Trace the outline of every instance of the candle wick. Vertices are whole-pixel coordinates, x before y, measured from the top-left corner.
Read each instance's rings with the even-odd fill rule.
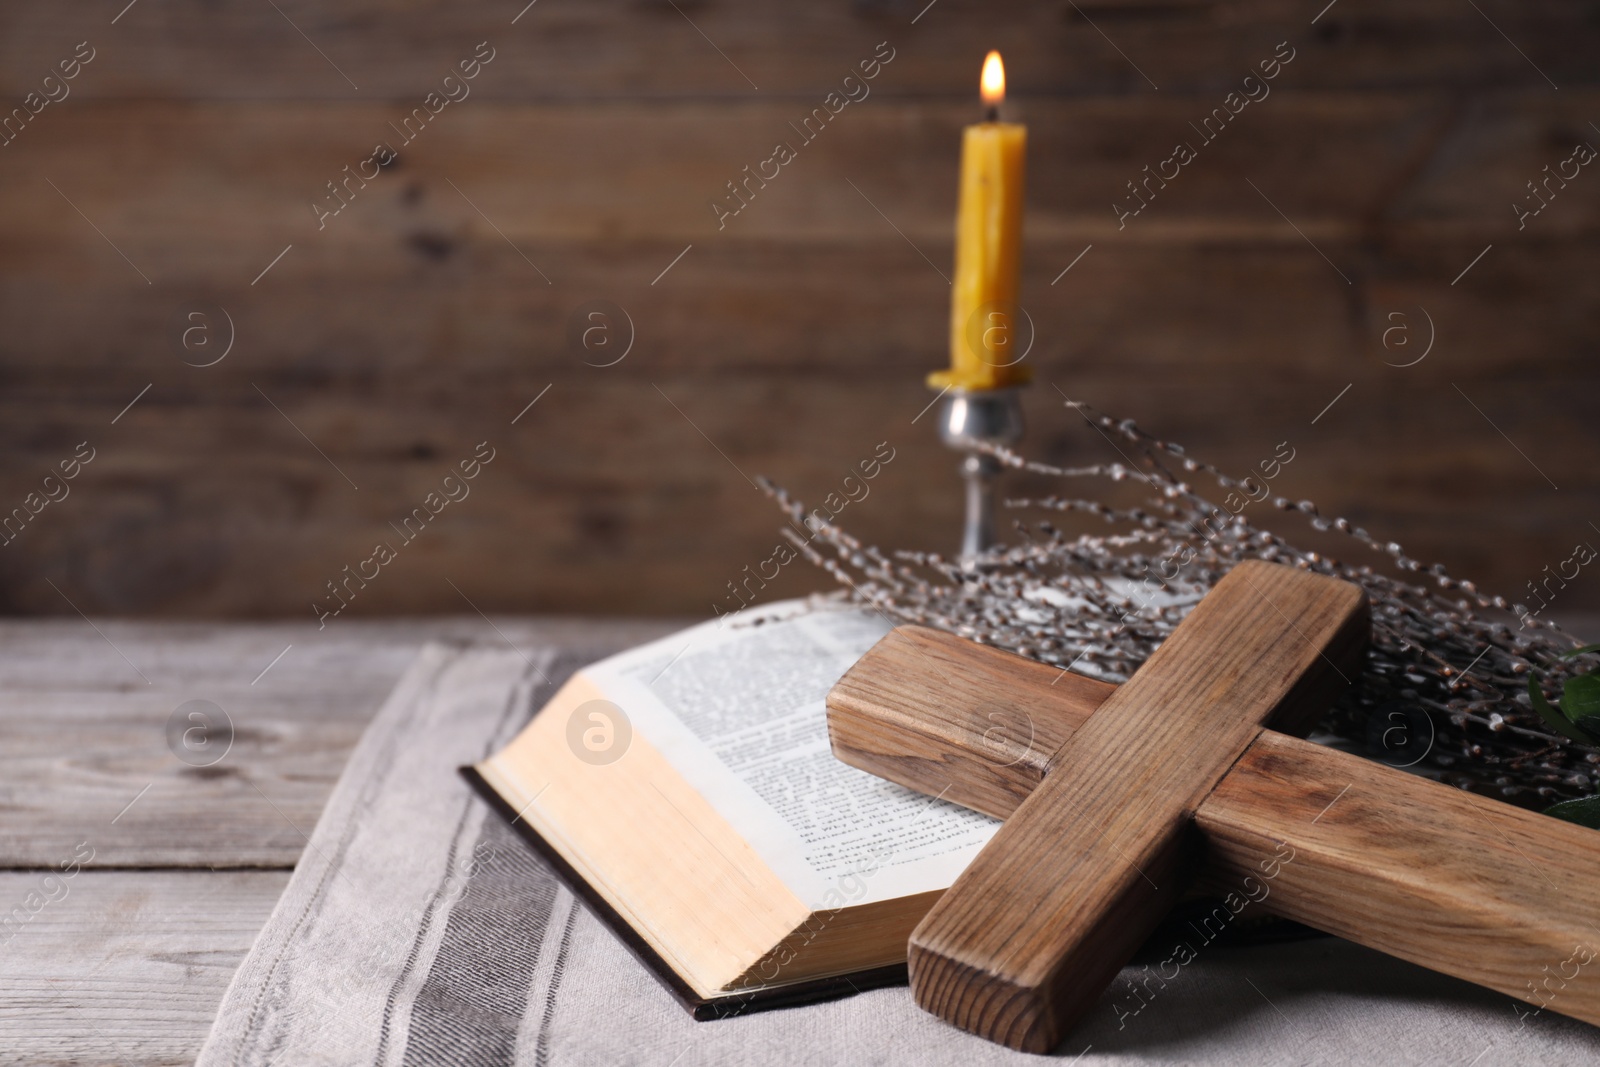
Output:
[[[985,122],[994,123],[999,121],[999,114],[998,105],[987,105],[985,112]]]

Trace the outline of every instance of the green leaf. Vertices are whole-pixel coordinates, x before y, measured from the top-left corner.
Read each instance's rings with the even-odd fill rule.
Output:
[[[1591,644],[1562,653],[1561,658],[1571,659],[1583,654],[1600,651],[1600,644]]]
[[[1600,794],[1560,802],[1546,809],[1544,813],[1557,818],[1593,829],[1600,829]]]
[[[1600,743],[1600,715],[1585,715],[1575,719],[1575,725],[1588,734],[1594,742]]]
[[[1573,676],[1564,683],[1560,710],[1570,721],[1578,722],[1581,718],[1600,715],[1600,675],[1590,675]]]
[[[1534,709],[1549,726],[1561,735],[1584,744],[1593,744],[1592,739],[1578,728],[1553,707],[1549,703],[1540,689],[1536,678],[1530,675],[1528,685],[1530,701]]]

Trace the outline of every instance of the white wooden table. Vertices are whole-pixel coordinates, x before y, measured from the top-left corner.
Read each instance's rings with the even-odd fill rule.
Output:
[[[0,933],[0,1064],[114,1064],[129,1067],[193,1062],[229,979],[278,898],[353,745],[416,651],[429,639],[510,643],[526,651],[553,644],[590,648],[622,648],[678,628],[672,623],[473,619],[372,623],[336,620],[319,633],[314,624],[187,624],[54,621],[0,622],[0,914],[30,916]],[[166,723],[178,705],[197,699],[213,701],[234,723],[234,746],[217,765],[198,769],[181,763],[166,746]],[[91,847],[94,858],[69,879],[60,868]]]
[[[279,896],[354,743],[416,651],[428,640],[472,640],[530,649],[554,645],[600,650],[625,647],[679,628],[670,622],[476,618],[368,623],[336,620],[320,633],[313,624],[189,624],[58,621],[0,622],[0,912],[29,915],[9,938],[0,930],[0,1064],[115,1064],[121,1067],[190,1063],[198,1052],[223,991]],[[166,746],[166,722],[180,704],[197,699],[213,701],[234,723],[234,746],[217,765],[198,769],[181,763]],[[58,880],[62,867],[91,847],[94,858],[70,879]],[[1584,636],[1600,632],[1592,618],[1571,628]]]

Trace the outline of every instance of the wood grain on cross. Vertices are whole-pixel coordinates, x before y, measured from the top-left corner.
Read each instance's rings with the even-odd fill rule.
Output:
[[[1226,576],[1127,683],[1119,686],[1069,673],[926,628],[898,627],[857,663],[828,696],[830,736],[838,758],[901,784],[1008,820],[913,933],[908,951],[913,992],[920,1006],[965,1029],[1018,1049],[1048,1051],[1091,1006],[1183,889],[1204,872],[1207,884],[1241,887],[1271,879],[1261,902],[1274,913],[1557,1012],[1600,1024],[1600,857],[1594,832],[1466,793],[1300,739],[1342,686],[1357,677],[1368,624],[1366,598],[1349,583],[1253,561]]]

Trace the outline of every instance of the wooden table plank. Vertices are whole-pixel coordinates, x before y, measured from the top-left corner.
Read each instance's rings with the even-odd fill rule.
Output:
[[[492,625],[480,618],[385,622],[336,621],[320,633],[308,623],[226,624],[97,622],[98,631],[81,619],[0,623],[0,803],[0,869],[48,868],[88,841],[100,867],[292,867],[360,733],[421,645],[430,639],[473,640],[530,650],[546,645],[599,650],[625,647],[669,632],[682,622],[497,619]],[[180,703],[210,699],[229,713],[237,729],[234,748],[215,767],[196,769],[181,764],[166,746],[165,723]],[[1573,633],[1600,633],[1594,617],[1577,617]]]
[[[134,1067],[192,1063],[206,1035],[224,990],[288,881],[287,871],[165,872],[94,871],[86,868],[68,879],[47,883],[42,872],[0,872],[0,907],[10,910],[24,905],[30,893],[52,896],[0,949],[0,1065],[113,1064]]]
[[[84,841],[94,848],[96,865],[182,867],[292,867],[360,733],[419,648],[430,638],[504,644],[506,639],[525,651],[547,645],[599,649],[628,646],[676,628],[672,622],[622,623],[466,619],[383,623],[335,622],[319,633],[314,624],[207,625],[100,622],[98,632],[82,620],[0,624],[0,767],[0,868],[50,867]],[[235,725],[235,746],[218,764],[204,768],[186,766],[166,747],[166,722],[179,705],[193,699],[211,700],[226,711]]]

